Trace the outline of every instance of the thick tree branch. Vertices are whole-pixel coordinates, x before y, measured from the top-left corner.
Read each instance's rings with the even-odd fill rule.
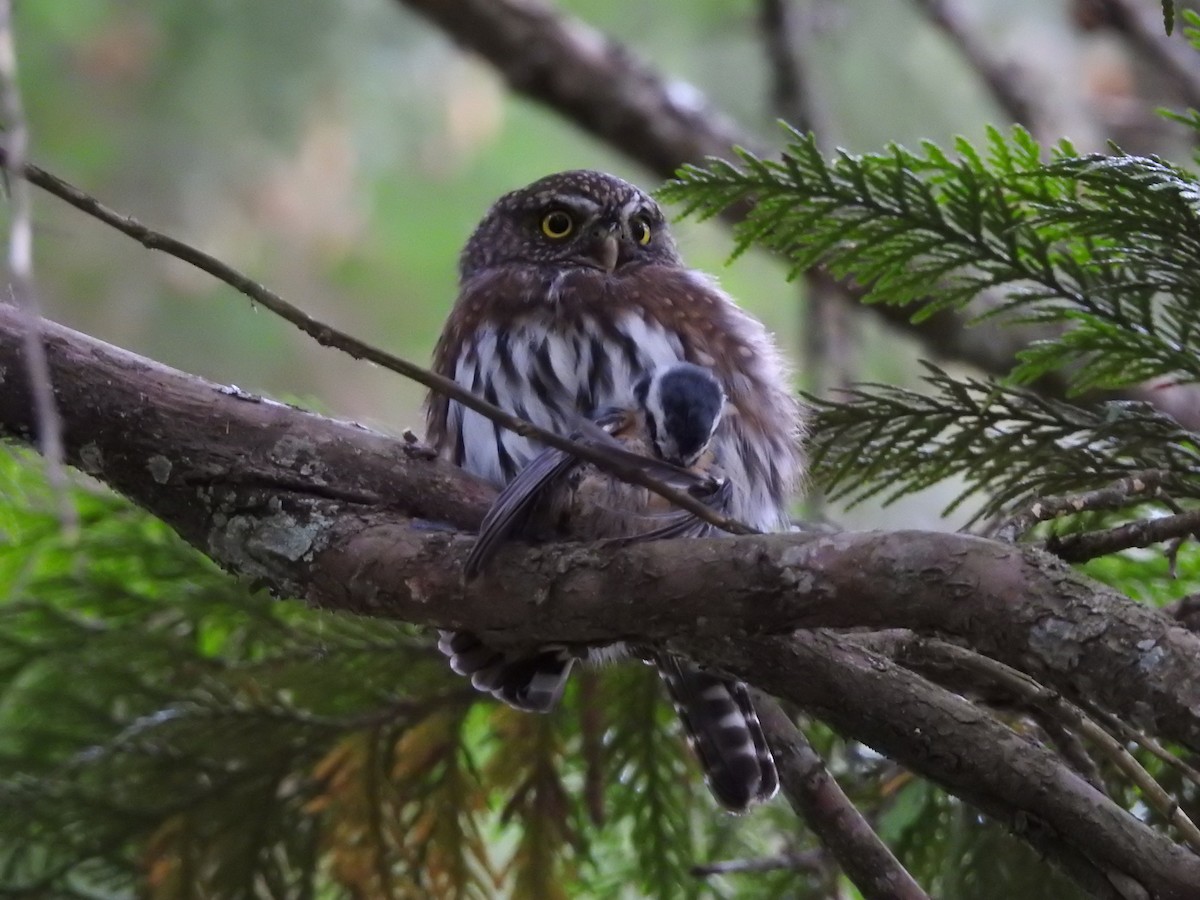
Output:
[[[492,496],[490,489],[443,462],[409,457],[400,443],[345,422],[332,421],[191,377],[45,322],[46,345],[63,420],[68,459],[148,507],[223,566],[315,604],[436,626],[467,627],[506,642],[664,640],[819,714],[835,727],[939,782],[1020,832],[1088,884],[1130,877],[1159,897],[1189,897],[1180,886],[1200,883],[1200,861],[1113,804],[1055,757],[961,699],[844,638],[803,632],[791,638],[770,638],[798,627],[904,627],[959,636],[976,648],[1071,696],[1084,696],[1162,737],[1200,749],[1200,639],[1157,613],[1090,582],[1036,551],[960,535],[920,533],[757,536],[615,547],[578,545],[504,551],[503,574],[465,586],[458,574],[470,540],[448,527],[474,528]],[[0,433],[35,440],[16,312],[0,308]]]
[[[797,627],[900,627],[963,637],[974,648],[1072,696],[1087,697],[1148,731],[1200,750],[1200,638],[1158,613],[1083,578],[1061,562],[1035,550],[964,535],[927,532],[807,534],[660,542],[629,547],[570,545],[539,551],[515,546],[501,552],[500,576],[463,585],[459,574],[470,540],[429,520],[468,530],[477,527],[492,490],[449,464],[406,456],[403,444],[349,423],[330,420],[198,379],[47,322],[44,327],[71,462],[107,482],[174,526],[187,539],[228,568],[266,579],[278,589],[335,608],[484,632],[501,644],[543,640],[552,626],[557,639],[586,642],[633,636],[658,641],[684,632],[707,637],[788,632]],[[30,440],[34,432],[15,310],[0,307],[0,432]]]

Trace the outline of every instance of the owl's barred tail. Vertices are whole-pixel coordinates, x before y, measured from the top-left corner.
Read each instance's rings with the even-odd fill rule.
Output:
[[[769,800],[778,791],[779,783],[776,766],[745,685],[707,673],[687,661],[671,655],[657,657],[656,662],[684,724],[709,786],[717,800],[730,811],[743,812],[753,804]]]
[[[488,646],[471,633],[442,631],[438,644],[439,650],[448,657],[454,672],[471,678],[473,686],[518,709],[535,712],[548,712],[558,703],[576,658],[563,647],[547,646],[518,656],[503,653]]]

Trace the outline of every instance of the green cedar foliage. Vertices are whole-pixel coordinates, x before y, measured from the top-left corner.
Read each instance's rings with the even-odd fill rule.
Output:
[[[654,670],[634,663],[574,679],[562,708],[548,717],[520,714],[481,695],[448,669],[429,638],[399,623],[317,611],[250,591],[186,545],[163,524],[91,482],[81,480],[70,492],[79,528],[65,532],[35,456],[0,450],[0,809],[0,897],[303,898],[379,897],[616,896],[631,883],[640,897],[713,895],[687,868],[711,852],[762,853],[792,824],[783,804],[770,819],[728,821],[726,845],[702,849],[699,838],[718,815],[698,775]],[[730,898],[755,888],[752,877],[720,890]]]
[[[719,161],[686,169],[662,193],[704,218],[737,204],[753,204],[736,230],[738,254],[757,244],[785,256],[794,275],[818,264],[865,287],[865,302],[904,305],[918,321],[944,309],[965,309],[978,320],[1037,324],[1047,335],[1022,352],[1009,378],[1001,382],[955,377],[927,364],[924,393],[879,385],[863,385],[831,401],[815,398],[811,446],[814,484],[852,503],[879,495],[887,502],[954,476],[964,487],[952,507],[972,496],[978,517],[1013,514],[1036,498],[1105,487],[1124,474],[1150,468],[1167,472],[1171,496],[1185,508],[1199,493],[1196,436],[1147,403],[1096,401],[1097,394],[1137,386],[1156,378],[1179,384],[1200,381],[1200,185],[1194,173],[1156,158],[1076,155],[1067,143],[1046,152],[1020,127],[1006,135],[992,128],[982,150],[960,139],[951,154],[929,143],[918,152],[895,146],[880,154],[822,156],[812,138],[792,131],[781,159],[764,160],[742,151],[740,165]],[[1065,379],[1071,402],[1050,400],[1026,387],[1051,372]]]

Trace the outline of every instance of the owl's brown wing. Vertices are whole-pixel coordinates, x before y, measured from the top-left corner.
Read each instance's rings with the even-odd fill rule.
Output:
[[[564,479],[585,463],[567,452],[551,448],[539,454],[501,491],[486,515],[464,566],[466,580],[475,579],[491,560],[502,543],[525,530],[538,503],[564,483]],[[651,476],[675,488],[688,491],[706,500],[728,496],[729,482],[684,469],[669,463],[629,451],[613,435],[629,425],[630,415],[627,411],[612,410],[604,413],[594,421],[583,423],[571,439],[585,443],[612,459],[635,466]],[[683,536],[698,536],[697,526],[706,525],[686,510],[661,515],[662,526],[638,537],[622,538],[628,542]]]

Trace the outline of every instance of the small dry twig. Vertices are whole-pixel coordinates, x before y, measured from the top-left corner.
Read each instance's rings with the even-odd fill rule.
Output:
[[[1200,771],[1167,749],[1154,738],[1132,727],[1118,717],[1085,701],[1081,705],[1095,718],[1103,720],[1108,727],[1119,734],[1124,741],[1136,744],[1163,762],[1173,767],[1185,778],[1193,784],[1200,788]]]
[[[1161,488],[1169,473],[1162,470],[1146,470],[1133,473],[1104,488],[1078,494],[1047,497],[1038,500],[994,530],[995,539],[1012,543],[1021,538],[1038,523],[1063,516],[1093,511],[1120,509],[1161,495]]]
[[[1068,562],[1080,562],[1128,549],[1148,546],[1152,544],[1195,535],[1200,528],[1200,509],[1194,509],[1183,513],[1129,523],[1105,530],[1051,537],[1045,542],[1044,550]]]
[[[793,808],[805,821],[866,900],[928,900],[928,896],[882,840],[862,813],[847,796],[829,772],[820,756],[773,697],[757,689],[751,689],[752,696],[778,765],[782,789]]]

